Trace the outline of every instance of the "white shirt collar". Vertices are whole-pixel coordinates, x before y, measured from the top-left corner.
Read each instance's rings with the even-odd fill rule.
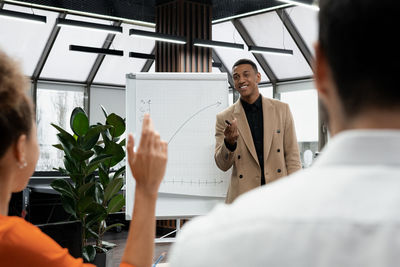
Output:
[[[378,165],[395,165],[400,166],[400,130],[350,130],[341,132],[334,137],[322,151],[316,160],[314,166],[315,167],[326,165],[363,165],[367,164]]]

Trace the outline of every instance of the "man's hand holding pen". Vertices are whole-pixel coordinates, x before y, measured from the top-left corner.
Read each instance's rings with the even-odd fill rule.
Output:
[[[224,131],[225,140],[228,144],[233,145],[235,144],[237,140],[239,135],[237,127],[237,119],[235,118],[231,121],[225,120],[225,122],[227,125]]]

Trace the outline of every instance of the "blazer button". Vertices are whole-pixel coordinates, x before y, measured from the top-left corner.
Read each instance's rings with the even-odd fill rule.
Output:
[[[243,178],[243,175],[239,175],[239,178]]]
[[[280,130],[278,128],[277,133],[280,133]]]
[[[242,156],[238,155],[238,159],[242,158],[240,157]]]
[[[277,152],[280,152],[280,149],[277,149]]]
[[[280,173],[281,173],[281,169],[277,169],[277,172]]]

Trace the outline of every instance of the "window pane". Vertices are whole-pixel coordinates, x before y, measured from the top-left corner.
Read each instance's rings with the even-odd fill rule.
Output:
[[[281,93],[281,100],[289,104],[293,117],[300,149],[300,154],[303,167],[309,167],[313,160],[318,149],[318,99],[316,90],[304,90],[300,91],[296,91]]]
[[[55,22],[58,13],[37,9],[5,4],[3,8],[9,10],[39,15],[47,17],[47,24],[42,24],[34,23],[27,21],[17,20],[5,17],[0,17],[0,49],[4,50],[9,55],[20,61],[24,74],[31,77],[33,73]]]
[[[123,118],[127,117],[126,116],[125,103],[125,89],[121,88],[92,87],[90,95],[90,124],[97,124],[97,122],[104,124],[105,122],[105,117],[103,113],[100,105],[102,105],[106,110],[108,114],[114,113]]]
[[[64,153],[60,150],[56,149],[51,145],[60,143],[59,142],[56,135],[59,132],[49,124],[53,123],[72,133],[72,131],[69,126],[70,117],[72,110],[76,107],[83,107],[84,98],[83,89],[78,87],[74,90],[60,90],[44,89],[39,83],[37,93],[37,123],[38,127],[37,131],[38,135],[38,140],[40,148],[40,155],[38,163],[36,167],[36,171],[51,171],[55,168],[62,167]]]
[[[245,46],[245,50],[232,49],[220,48],[213,48],[220,58],[225,65],[228,70],[230,70],[235,62],[240,59],[244,58],[252,60],[256,64],[259,71],[261,75],[261,82],[268,82],[269,79],[251,52],[249,52],[247,46],[241,36],[237,31],[232,23],[229,20],[228,22],[220,23],[212,25],[212,32],[213,40],[217,41],[221,41],[242,44]]]
[[[150,54],[155,46],[155,40],[136,37],[128,35],[130,29],[137,29],[152,32],[156,30],[152,28],[134,25],[122,24],[124,34],[117,34],[111,46],[111,49],[122,50],[125,52],[123,57],[106,55],[94,80],[95,83],[103,83],[110,84],[125,85],[126,81],[126,74],[131,73],[140,72],[147,60],[143,59],[129,57],[129,52],[135,52],[139,53]]]
[[[279,79],[290,79],[308,76],[312,76],[312,71],[310,67],[300,51],[289,33],[286,29],[276,12],[269,12],[258,15],[247,17],[240,20],[246,28],[257,46],[263,46],[267,47],[289,49],[293,50],[293,55],[268,54],[264,53],[262,55],[271,66],[272,70]]]
[[[317,40],[318,36],[318,11],[308,8],[299,6],[295,6],[297,7],[287,8],[286,10],[308,47],[314,57],[315,53],[313,45]]]
[[[85,82],[90,71],[97,57],[97,54],[72,51],[68,50],[70,45],[88,46],[91,47],[101,48],[106,39],[108,33],[82,28],[62,27],[57,37],[41,74],[41,77],[46,78]],[[108,25],[112,22],[103,20],[71,15],[67,15],[67,19],[97,23]]]
[[[267,87],[259,87],[259,91],[262,95],[263,96],[269,98],[273,98],[273,87],[271,86]]]

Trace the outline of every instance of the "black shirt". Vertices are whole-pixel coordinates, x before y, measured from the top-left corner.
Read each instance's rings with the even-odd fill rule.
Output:
[[[264,168],[263,147],[263,122],[262,99],[261,94],[254,103],[250,104],[246,102],[241,99],[241,103],[244,109],[251,132],[258,159],[260,165],[261,173],[261,185],[265,184]]]

